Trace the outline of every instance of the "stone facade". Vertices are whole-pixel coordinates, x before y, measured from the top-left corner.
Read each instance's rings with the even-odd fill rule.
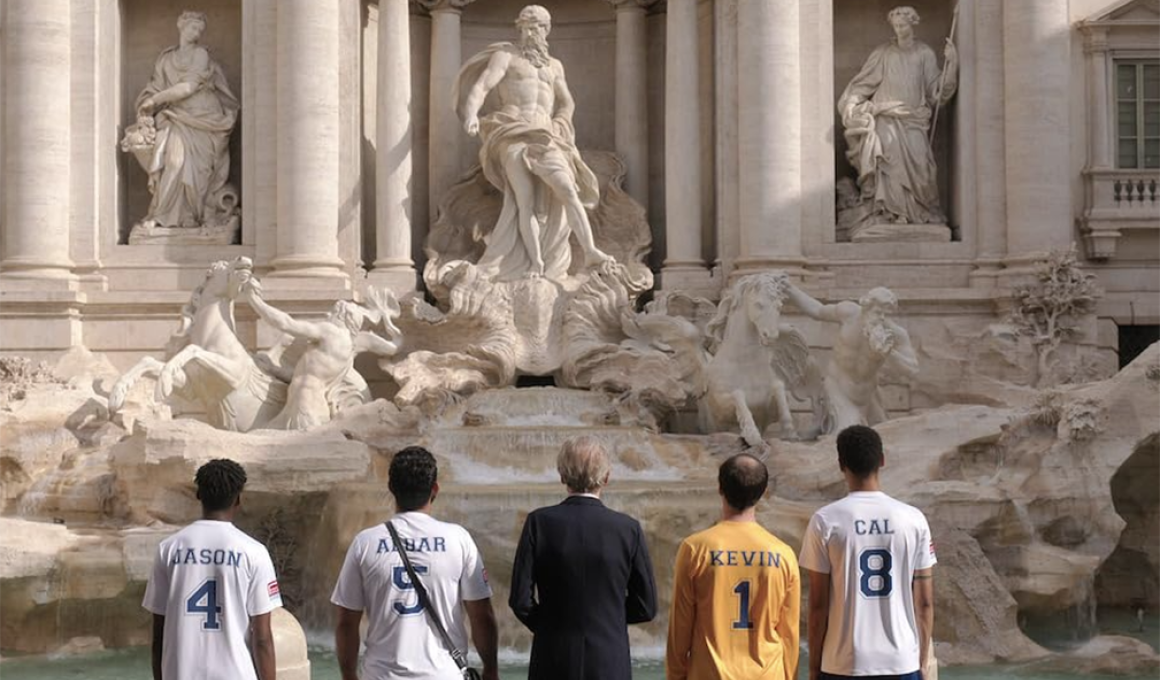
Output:
[[[873,286],[889,286],[899,298],[899,316],[924,358],[954,355],[956,339],[982,333],[1006,317],[1015,289],[1044,254],[1079,244],[1081,265],[1097,276],[1103,293],[1075,341],[1095,351],[1097,374],[1110,374],[1119,325],[1160,324],[1160,200],[1147,194],[1160,172],[1144,169],[1120,178],[1114,164],[1111,69],[1118,58],[1156,59],[1160,17],[1155,2],[1090,0],[929,0],[913,3],[923,18],[915,34],[939,53],[953,22],[959,58],[958,93],[939,115],[933,143],[941,203],[953,235],[948,243],[849,243],[839,238],[837,181],[849,175],[837,98],[875,45],[890,39],[889,3],[848,0],[543,0],[553,15],[551,53],[564,63],[576,101],[576,141],[581,151],[614,150],[626,164],[624,190],[646,209],[654,245],[649,260],[660,287],[717,299],[738,274],[778,268],[823,303],[856,298]],[[0,8],[1,159],[0,352],[47,360],[78,344],[105,353],[120,370],[163,349],[190,291],[211,261],[248,257],[263,280],[265,299],[296,316],[321,318],[335,299],[361,299],[368,283],[405,295],[419,289],[426,240],[448,188],[473,166],[479,148],[454,116],[450,85],[464,58],[496,40],[509,40],[522,0],[207,0],[195,4],[209,19],[203,41],[242,106],[231,141],[231,180],[240,190],[240,243],[129,243],[129,233],[149,204],[145,174],[117,145],[136,118],[134,103],[162,48],[174,43],[174,25],[185,5],[175,0],[4,0]],[[899,390],[887,408],[896,412],[943,403],[954,386],[947,381]],[[237,334],[253,348],[272,345],[279,332],[240,306]],[[825,352],[832,342],[820,324],[796,317],[811,346]],[[1140,200],[1121,206],[1126,179],[1143,188]],[[999,368],[995,377],[1021,382],[1021,368]]]

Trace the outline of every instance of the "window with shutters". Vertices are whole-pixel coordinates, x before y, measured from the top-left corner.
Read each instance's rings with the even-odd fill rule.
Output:
[[[1123,169],[1160,169],[1160,59],[1115,60],[1117,167]]]

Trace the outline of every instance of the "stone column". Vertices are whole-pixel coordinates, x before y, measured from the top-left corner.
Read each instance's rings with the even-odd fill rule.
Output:
[[[1114,164],[1111,148],[1111,134],[1109,116],[1109,99],[1111,94],[1108,87],[1107,32],[1105,28],[1095,27],[1085,33],[1085,54],[1088,64],[1091,88],[1088,94],[1092,146],[1089,164],[1091,169],[1112,169]]]
[[[661,282],[664,289],[695,289],[703,286],[709,276],[702,256],[701,159],[697,0],[669,0],[667,4],[665,83],[665,157],[666,255],[662,269]]]
[[[801,74],[799,58],[799,0],[740,0],[738,11],[739,115],[738,131],[740,190],[739,210],[741,245],[738,269],[754,269],[799,267],[803,266],[801,228]]]
[[[388,287],[398,293],[414,291],[417,281],[411,254],[412,242],[412,155],[410,35],[410,9],[408,0],[379,0],[376,141],[376,258],[369,277],[376,285]]]
[[[615,143],[617,153],[622,157],[627,167],[626,192],[647,210],[649,182],[648,144],[647,67],[647,37],[646,8],[656,0],[606,0],[615,7],[617,20]]]
[[[277,238],[274,277],[343,277],[342,262],[338,255],[340,121],[339,62],[340,21],[339,0],[282,0],[278,3],[277,26]]]
[[[976,131],[975,141],[977,169],[976,190],[976,218],[978,226],[978,253],[975,264],[976,268],[971,274],[972,284],[981,287],[991,287],[1007,253],[1006,234],[1006,172],[1004,160],[1005,146],[1004,130],[1005,114],[1003,100],[1004,95],[1003,0],[976,0],[975,101]]]
[[[428,9],[432,17],[430,82],[429,137],[436,142],[429,145],[429,215],[433,222],[437,217],[439,204],[459,176],[459,143],[464,134],[452,100],[452,88],[462,62],[460,17],[462,9],[475,0],[420,0],[420,4]]]
[[[1067,250],[1073,239],[1070,164],[1070,75],[1068,3],[1051,0],[1019,0],[1003,2],[1005,120],[1007,189],[1008,263],[1025,265],[1051,250]]]
[[[4,196],[4,256],[0,266],[5,288],[33,286],[40,290],[54,280],[66,288],[74,278],[71,272],[69,220],[70,202],[70,168],[71,28],[69,0],[8,0],[3,55],[4,79],[3,108],[5,159],[3,168]]]

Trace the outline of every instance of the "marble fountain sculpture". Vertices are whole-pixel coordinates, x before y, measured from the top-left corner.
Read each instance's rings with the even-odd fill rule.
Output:
[[[128,240],[132,244],[152,243],[213,244],[223,245],[235,243],[240,229],[239,191],[230,182],[230,135],[236,124],[240,106],[227,81],[223,69],[199,42],[207,27],[207,17],[203,12],[185,11],[177,20],[180,43],[162,51],[156,60],[152,77],[136,99],[136,123],[127,127],[120,149],[133,155],[147,175],[151,201],[146,215],[133,228]]]
[[[436,304],[364,287],[321,319],[292,317],[264,300],[260,279],[246,258],[212,263],[184,309],[164,357],[146,359],[122,375],[103,358],[77,347],[52,367],[0,358],[0,461],[6,512],[0,519],[0,634],[5,650],[33,652],[146,644],[150,621],[139,605],[156,544],[199,512],[191,481],[199,464],[224,454],[244,464],[249,476],[242,527],[269,546],[289,608],[311,629],[329,627],[328,597],[351,536],[389,513],[385,476],[392,451],[417,442],[440,458],[439,517],[466,525],[480,545],[499,603],[506,601],[512,557],[525,512],[561,498],[554,461],[562,441],[584,433],[606,443],[614,457],[613,480],[604,500],[642,520],[657,571],[663,615],[632,632],[637,649],[664,643],[675,550],[684,537],[717,519],[716,468],[722,454],[750,449],[765,457],[775,483],[758,519],[791,545],[799,544],[812,511],[843,493],[832,433],[855,421],[876,424],[890,453],[883,486],[926,511],[939,544],[937,656],[947,663],[1025,662],[1155,672],[1160,661],[1147,645],[1123,638],[1098,638],[1088,650],[1056,655],[1027,637],[1018,622],[1089,612],[1096,583],[1117,602],[1156,598],[1160,582],[1159,508],[1153,484],[1160,454],[1160,346],[1154,345],[1113,378],[1060,385],[1061,358],[1079,356],[1066,329],[1082,322],[1095,291],[1071,257],[1044,261],[1037,279],[1054,297],[1029,284],[1009,321],[967,338],[951,326],[919,334],[907,325],[893,292],[875,287],[854,300],[818,301],[782,270],[736,276],[718,302],[668,290],[641,304],[653,278],[644,261],[651,242],[643,209],[619,188],[626,168],[614,154],[581,151],[574,140],[571,99],[562,66],[543,47],[551,24],[546,12],[534,6],[519,14],[520,44],[495,44],[466,62],[456,87],[465,133],[482,136],[480,163],[448,192],[428,240],[424,281]],[[240,303],[283,336],[271,347],[252,350],[238,337],[234,314]],[[500,605],[501,645],[526,651],[530,634]],[[388,398],[375,399],[355,360],[366,353],[389,380]],[[891,391],[902,383],[927,400],[927,407],[899,408]],[[551,377],[553,386],[517,387],[519,376]]]
[[[852,242],[899,241],[949,241],[951,234],[940,204],[936,165],[932,147],[939,110],[948,104],[957,90],[958,52],[951,38],[947,39],[944,51],[945,65],[939,69],[934,49],[915,38],[915,27],[921,20],[914,8],[905,6],[893,9],[887,16],[896,38],[875,49],[838,99],[838,110],[848,148],[847,157],[857,174],[854,188],[847,177],[839,186],[839,228]]]

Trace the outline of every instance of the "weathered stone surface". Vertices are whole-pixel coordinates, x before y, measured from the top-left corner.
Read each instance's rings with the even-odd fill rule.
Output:
[[[269,430],[244,434],[215,429],[206,424],[188,420],[140,422],[133,435],[118,444],[112,451],[119,501],[116,514],[135,522],[162,521],[176,523],[187,522],[199,514],[193,483],[197,467],[214,458],[227,457],[243,465],[248,473],[247,492],[288,496],[328,491],[336,483],[361,479],[367,475],[370,463],[370,448],[364,443],[348,439],[340,431],[325,429],[304,433]]]
[[[37,653],[56,651],[62,645],[66,652],[78,645],[116,647],[146,644],[149,638],[149,615],[140,606],[146,574],[126,570],[121,531],[113,529],[71,529],[61,525],[3,517],[0,523],[0,631],[5,650]],[[150,565],[157,543],[169,532],[149,532]]]
[[[1092,639],[1076,650],[1030,664],[1028,670],[1034,672],[1050,672],[1065,673],[1079,677],[1106,675],[1130,677],[1155,677],[1160,670],[1160,657],[1150,645],[1137,639],[1123,636],[1099,636]]]

